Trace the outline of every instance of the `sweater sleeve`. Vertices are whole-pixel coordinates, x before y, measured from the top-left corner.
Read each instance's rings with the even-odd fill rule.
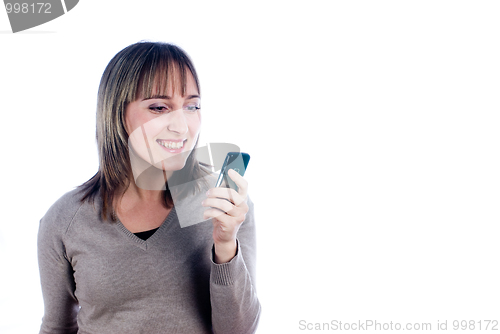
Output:
[[[38,236],[38,260],[42,292],[44,303],[44,314],[40,330],[40,334],[63,334],[77,333],[78,329],[76,318],[79,309],[78,302],[75,296],[75,285],[71,263],[67,259],[63,240],[65,232],[72,217],[73,216],[61,208],[56,203],[40,221]]]
[[[210,283],[210,289],[212,312],[212,324],[214,333],[219,334],[233,333],[246,334],[255,333],[257,328],[261,309],[260,303],[257,297],[255,286],[256,248],[256,243],[254,213],[253,203],[248,199],[249,210],[243,223],[238,231],[237,240],[238,245],[237,253],[233,259],[227,263],[217,264],[213,261],[213,248],[212,251],[212,265]]]

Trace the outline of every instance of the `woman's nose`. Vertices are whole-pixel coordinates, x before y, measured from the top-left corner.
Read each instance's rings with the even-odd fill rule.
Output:
[[[167,125],[167,130],[181,134],[187,133],[186,132],[188,131],[188,127],[184,112],[182,108],[181,108],[170,113],[170,118]]]

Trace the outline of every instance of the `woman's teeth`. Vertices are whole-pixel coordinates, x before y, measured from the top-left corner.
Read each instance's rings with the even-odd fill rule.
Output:
[[[175,142],[169,141],[158,141],[158,143],[168,149],[179,149],[183,147],[184,141]]]

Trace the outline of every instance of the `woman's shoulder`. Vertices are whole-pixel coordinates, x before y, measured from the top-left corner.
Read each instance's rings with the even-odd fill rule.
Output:
[[[80,189],[76,188],[72,190],[67,192],[52,204],[40,221],[41,226],[44,226],[50,229],[62,229],[66,230],[77,213],[86,203],[81,201],[82,196]]]

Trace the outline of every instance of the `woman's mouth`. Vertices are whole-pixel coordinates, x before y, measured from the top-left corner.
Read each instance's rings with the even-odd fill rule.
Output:
[[[165,149],[169,152],[174,153],[181,152],[187,139],[179,140],[167,140],[157,139],[156,142]]]

